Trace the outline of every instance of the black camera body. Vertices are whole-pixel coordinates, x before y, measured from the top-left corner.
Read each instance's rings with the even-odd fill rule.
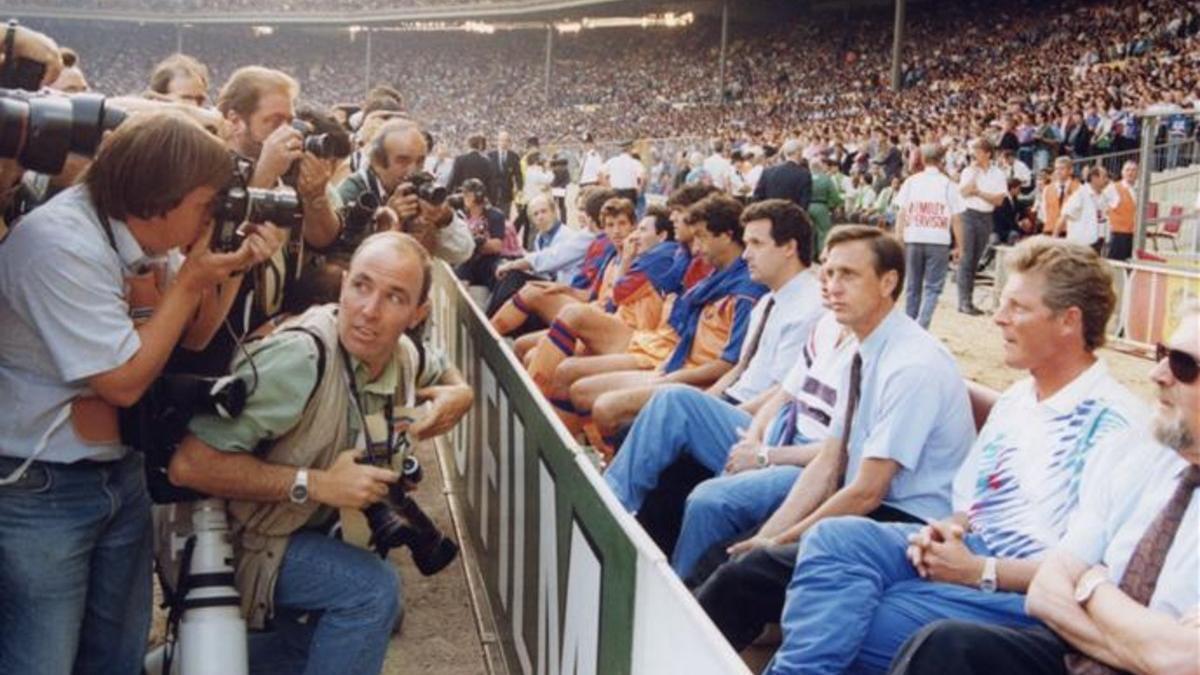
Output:
[[[187,423],[197,413],[215,414],[228,419],[238,416],[244,408],[248,394],[248,387],[244,380],[234,376],[212,377],[184,374],[164,374],[154,381],[139,401],[132,407],[118,410],[122,442],[144,454],[148,489],[154,503],[172,503],[204,499],[205,495],[172,485],[167,477],[167,469],[174,451],[186,433]]]
[[[269,222],[284,228],[299,228],[303,221],[303,210],[296,193],[290,188],[267,189],[253,188],[235,184],[228,187],[218,195],[214,208],[215,225],[211,245],[212,251],[229,252],[237,250],[243,238],[240,229],[244,222],[257,223]]]
[[[126,117],[123,112],[107,106],[105,97],[97,94],[81,94],[70,96],[46,95],[17,90],[0,89],[0,158],[14,159],[25,169],[51,175],[61,173],[69,152],[89,156],[94,154],[105,132],[115,129]]]
[[[379,199],[372,191],[364,191],[355,202],[346,207],[344,212],[346,233],[357,234],[372,231],[376,212],[382,206]]]
[[[407,181],[410,185],[401,194],[415,194],[421,200],[435,206],[440,206],[445,203],[448,195],[446,188],[436,184],[436,179],[431,173],[424,171],[419,171],[408,176]]]
[[[322,159],[341,159],[350,155],[353,150],[349,142],[348,136],[325,133],[321,134],[315,133],[315,129],[311,124],[298,119],[293,121],[291,126],[302,134],[303,138],[302,143],[303,151]]]
[[[442,570],[454,560],[460,548],[453,540],[445,536],[409,494],[423,479],[423,471],[417,459],[410,455],[403,458],[400,481],[390,487],[387,499],[372,505],[363,510],[371,532],[371,544],[381,557],[386,557],[390,549],[407,546],[418,569],[424,576],[430,576]],[[363,462],[378,464],[383,462],[381,457],[369,452]]]

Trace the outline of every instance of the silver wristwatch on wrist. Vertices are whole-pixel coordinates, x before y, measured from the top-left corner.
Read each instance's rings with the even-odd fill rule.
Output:
[[[302,504],[306,503],[309,497],[309,473],[307,468],[300,468],[297,472],[293,482],[289,490],[289,497],[290,501],[296,504]]]
[[[984,568],[979,583],[980,590],[989,593],[994,593],[997,589],[997,559],[994,557],[989,557],[985,559]]]
[[[771,465],[770,458],[770,447],[766,445],[760,445],[756,454],[756,464],[757,468],[764,468]]]

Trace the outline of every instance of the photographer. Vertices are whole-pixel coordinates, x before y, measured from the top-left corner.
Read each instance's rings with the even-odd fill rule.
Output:
[[[0,245],[0,396],[7,403],[0,407],[0,637],[0,661],[7,672],[67,673],[85,666],[95,672],[139,672],[151,618],[150,503],[143,476],[142,456],[122,444],[118,431],[118,408],[134,404],[154,381],[207,293],[232,273],[249,265],[266,242],[252,233],[236,253],[218,254],[209,251],[211,204],[230,179],[231,163],[222,142],[178,112],[137,115],[120,126],[105,142],[79,184],[64,191],[22,220]],[[189,254],[168,285],[163,269],[168,251],[190,245]]]
[[[305,269],[304,245],[322,248],[334,242],[342,225],[327,190],[333,162],[304,151],[304,137],[292,124],[298,87],[293,79],[281,72],[253,65],[235,71],[221,90],[216,106],[227,126],[229,149],[235,154],[238,174],[233,182],[252,188],[279,188],[290,173],[302,209],[301,232],[271,233],[287,240],[282,252],[274,251],[265,264],[257,266],[249,275],[235,277],[222,285],[215,307],[207,307],[202,316],[201,339],[184,341],[182,349],[173,356],[167,371],[207,375],[224,374],[239,340],[280,310],[284,298]],[[223,322],[230,330],[221,330]]]
[[[501,211],[490,204],[484,184],[479,179],[469,179],[462,184],[463,206],[474,243],[474,252],[468,260],[457,267],[456,273],[459,278],[470,284],[484,286],[490,289],[494,287],[496,279],[496,270],[501,260],[501,254],[505,232],[505,216]]]
[[[435,205],[419,197],[410,180],[423,167],[428,148],[428,140],[418,124],[409,119],[395,118],[384,122],[366,142],[368,163],[343,181],[337,188],[338,195],[347,212],[347,228],[335,246],[334,256],[347,258],[374,229],[401,229],[411,234],[432,254],[452,264],[458,264],[470,258],[474,250],[474,243],[466,224],[445,204]],[[387,207],[364,218],[353,214],[356,207],[369,209],[370,205]]]
[[[230,125],[230,148],[242,158],[254,164],[247,186],[261,188],[275,188],[294,165],[299,166],[295,186],[304,210],[303,243],[319,248],[333,244],[342,226],[326,191],[332,170],[332,162],[304,152],[303,134],[291,126],[295,113],[293,109],[300,90],[295,80],[282,72],[257,66],[239,68],[222,87],[216,106]]]
[[[416,346],[404,333],[429,314],[430,257],[411,235],[386,231],[367,238],[351,259],[337,305],[318,306],[287,322],[235,363],[234,373],[258,382],[239,418],[198,415],[168,469],[172,483],[229,499],[237,554],[235,579],[249,627],[273,631],[251,642],[251,670],[267,664],[286,672],[379,673],[389,637],[400,612],[397,574],[389,562],[323,533],[342,508],[362,509],[386,499],[399,476],[389,468],[361,463],[364,448],[398,447],[395,431],[422,439],[449,430],[472,404],[472,392],[464,383],[418,390],[417,382],[444,379],[427,360],[420,378]],[[397,405],[409,409],[426,396],[433,400],[430,410],[410,428],[392,416]]]

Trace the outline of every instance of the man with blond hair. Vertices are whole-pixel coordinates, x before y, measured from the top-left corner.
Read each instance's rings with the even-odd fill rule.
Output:
[[[771,675],[799,672],[827,673],[883,671],[906,638],[936,619],[957,618],[1022,627],[1036,623],[1024,610],[1024,594],[1046,551],[1060,540],[1087,484],[1110,477],[1097,467],[1123,451],[1129,431],[1137,429],[1146,417],[1142,403],[1112,376],[1096,355],[1116,300],[1106,263],[1084,246],[1036,236],[1016,246],[1009,261],[1009,275],[993,320],[1004,339],[1004,365],[1029,371],[1030,376],[1009,387],[994,405],[967,459],[956,475],[954,514],[922,524],[884,524],[861,518],[836,518],[818,524],[801,543],[782,616],[783,642],[767,672]]]
[[[1128,437],[1119,454],[1103,467],[1102,480],[1083,483],[1078,508],[1058,546],[1046,556],[1030,586],[1025,610],[1043,623],[1022,627],[950,620],[934,623],[910,640],[893,663],[893,673],[908,675],[951,673],[967,675],[1020,672],[1053,675],[1106,674],[1118,672],[1155,673],[1195,673],[1200,662],[1198,631],[1200,501],[1194,497],[1200,480],[1200,310],[1194,301],[1178,314],[1179,323],[1168,344],[1157,346],[1156,363],[1149,375],[1157,391],[1151,436],[1143,432]]]

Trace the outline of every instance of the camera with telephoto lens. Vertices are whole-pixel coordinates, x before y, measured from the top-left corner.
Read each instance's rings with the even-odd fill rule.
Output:
[[[390,549],[407,546],[418,570],[425,576],[430,576],[442,570],[454,560],[459,550],[458,545],[439,530],[437,526],[408,494],[423,478],[422,466],[414,456],[406,456],[403,461],[400,480],[390,487],[387,499],[372,505],[363,510],[371,532],[370,543],[381,557],[386,557]],[[369,453],[363,461],[373,463],[375,455]]]
[[[61,173],[69,152],[89,156],[94,154],[105,132],[115,129],[126,117],[125,113],[107,105],[105,96],[94,94],[81,94],[70,96],[46,95],[8,89],[0,89],[0,158],[16,160],[23,168],[39,173],[53,175]]]
[[[299,228],[303,221],[303,211],[295,191],[289,188],[266,189],[254,188],[234,184],[228,187],[217,196],[214,209],[215,224],[211,245],[212,250],[220,252],[231,252],[237,250],[243,238],[240,228],[244,222],[259,223],[270,222],[282,228]]]
[[[381,204],[379,199],[373,192],[365,191],[351,204],[345,209],[345,228],[348,233],[365,233],[373,231],[375,215]]]
[[[424,171],[419,171],[408,176],[407,181],[410,185],[400,194],[404,195],[415,194],[421,200],[435,206],[440,206],[445,203],[448,195],[446,188],[436,184],[436,179],[431,173]]]
[[[187,424],[195,414],[207,414],[229,419],[236,417],[243,411],[248,395],[247,382],[237,376],[209,377],[187,374],[164,374],[154,381],[135,405],[118,410],[122,442],[144,454],[148,488],[153,502],[170,503],[203,499],[204,495],[171,484],[166,474],[171,457],[187,430]]]
[[[344,135],[325,133],[317,134],[314,126],[303,120],[298,119],[293,121],[291,126],[302,134],[303,138],[302,145],[303,151],[322,159],[343,159],[353,152],[348,135]]]

